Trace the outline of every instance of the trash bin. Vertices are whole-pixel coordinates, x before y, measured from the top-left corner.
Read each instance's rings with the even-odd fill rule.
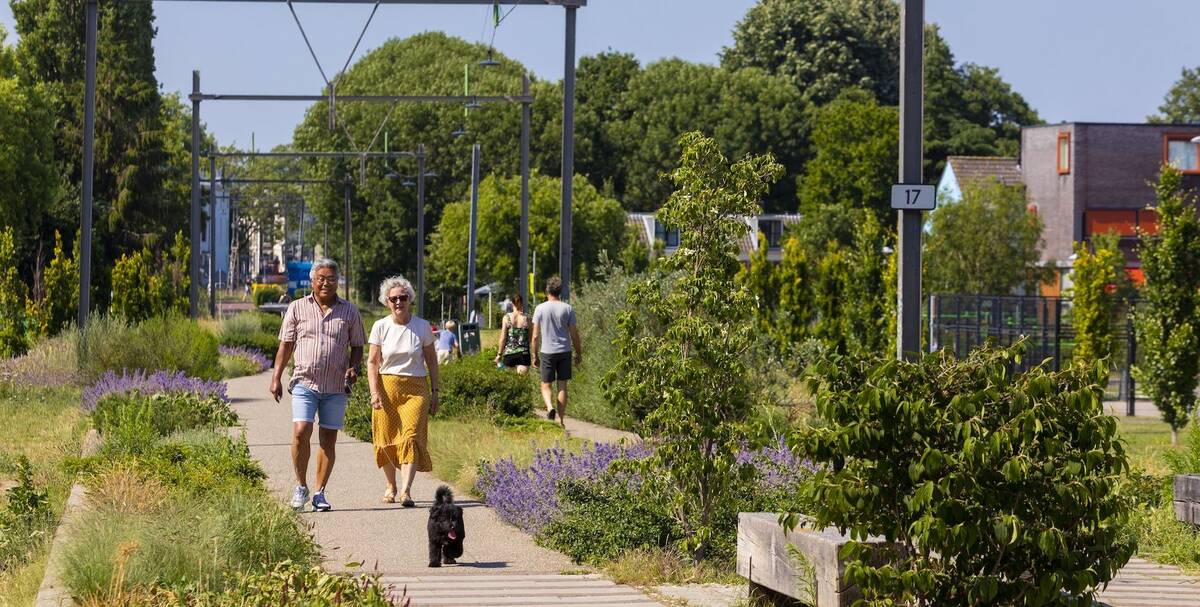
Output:
[[[463,355],[467,355],[479,352],[481,348],[479,327],[478,323],[464,323],[459,326],[460,332],[459,338],[460,340],[460,347]]]

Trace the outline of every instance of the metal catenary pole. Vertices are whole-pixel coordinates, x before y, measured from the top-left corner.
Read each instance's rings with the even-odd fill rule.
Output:
[[[200,101],[198,97],[200,89],[200,74],[198,70],[192,72],[193,79],[192,111],[191,188],[189,269],[189,317],[195,319],[198,315],[198,283],[200,227],[200,186],[199,177],[200,135]]]
[[[86,328],[90,307],[91,256],[94,161],[95,83],[97,31],[98,27],[98,0],[88,0],[86,7],[85,94],[85,109],[83,138],[82,183],[80,253],[80,286],[78,316],[78,325],[81,330]],[[87,340],[80,340],[85,346]]]
[[[216,178],[216,157],[210,157],[210,185],[208,229],[208,281],[209,315],[212,319],[217,317],[215,268],[216,246],[217,199]]]
[[[923,110],[922,77],[924,0],[903,0],[901,14],[900,152],[899,177],[901,183],[917,184],[922,182],[923,128],[922,116]],[[921,210],[899,210],[899,240],[900,270],[898,280],[898,324],[897,357],[902,359],[920,352],[921,294],[920,274],[921,270],[920,248],[923,219]]]
[[[345,277],[346,291],[345,295],[346,299],[350,299],[351,277],[352,268],[351,259],[351,238],[352,234],[351,223],[351,191],[352,183],[348,177],[344,187],[344,196],[345,200],[344,209],[344,246],[343,273]]]
[[[572,268],[572,243],[573,227],[572,204],[572,183],[574,171],[574,119],[575,73],[576,6],[566,6],[566,14],[564,64],[564,85],[562,147],[562,202],[560,233],[560,277],[562,281],[561,299],[567,300],[569,296]]]
[[[478,198],[480,167],[480,144],[474,144],[472,148],[471,191],[471,202],[469,218],[468,263],[466,294],[466,305],[465,318],[470,319],[470,313],[474,310],[477,233]]]
[[[531,104],[527,102],[522,102],[522,118],[520,148],[521,176],[520,242],[520,255],[518,267],[518,292],[524,305],[528,306],[530,302],[529,293],[528,267],[529,259],[529,155],[531,112]],[[530,94],[530,79],[527,72],[523,77],[523,95],[528,98]]]
[[[425,235],[425,152],[423,144],[419,144],[417,150],[417,235],[416,252],[417,266],[416,270],[417,288],[417,297],[416,308],[418,316],[424,317],[425,286],[424,271]]]

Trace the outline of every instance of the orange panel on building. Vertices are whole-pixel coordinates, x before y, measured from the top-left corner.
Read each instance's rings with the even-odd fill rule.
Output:
[[[1135,236],[1138,218],[1136,210],[1087,210],[1086,215],[1086,232],[1088,236],[1099,234],[1105,234],[1114,230],[1120,236]]]

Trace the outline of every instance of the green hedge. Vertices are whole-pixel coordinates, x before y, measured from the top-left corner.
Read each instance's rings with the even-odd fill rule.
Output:
[[[222,321],[217,333],[220,345],[231,347],[244,347],[256,350],[273,360],[279,345],[278,336],[282,321],[281,315],[254,311],[241,313]]]
[[[273,286],[259,286],[255,288],[253,295],[254,304],[259,307],[265,303],[277,303],[285,292],[281,287]]]

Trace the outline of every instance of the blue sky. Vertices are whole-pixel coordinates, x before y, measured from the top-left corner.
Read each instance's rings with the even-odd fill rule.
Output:
[[[1093,121],[1138,122],[1155,111],[1168,87],[1178,78],[1182,67],[1200,66],[1200,3],[1193,0],[1006,0],[926,0],[927,21],[937,22],[959,60],[994,66],[1049,121]],[[206,92],[316,93],[323,83],[284,4],[161,2],[155,4],[158,32],[156,41],[158,78],[166,91],[190,91],[190,70],[199,69]],[[634,53],[643,63],[674,56],[697,62],[717,63],[720,50],[732,42],[730,31],[755,0],[594,0],[578,13],[578,56],[610,49]],[[502,52],[524,63],[542,79],[559,79],[563,71],[563,10],[556,7],[517,7],[496,33],[495,44]],[[392,37],[439,29],[475,42],[486,36],[487,7],[381,6],[357,56]],[[260,148],[287,141],[303,112],[303,104],[224,104],[205,105],[201,115],[222,142],[248,145],[252,131]],[[340,68],[372,6],[296,4],[297,11],[328,74]],[[14,41],[11,11],[3,1],[0,19]]]

